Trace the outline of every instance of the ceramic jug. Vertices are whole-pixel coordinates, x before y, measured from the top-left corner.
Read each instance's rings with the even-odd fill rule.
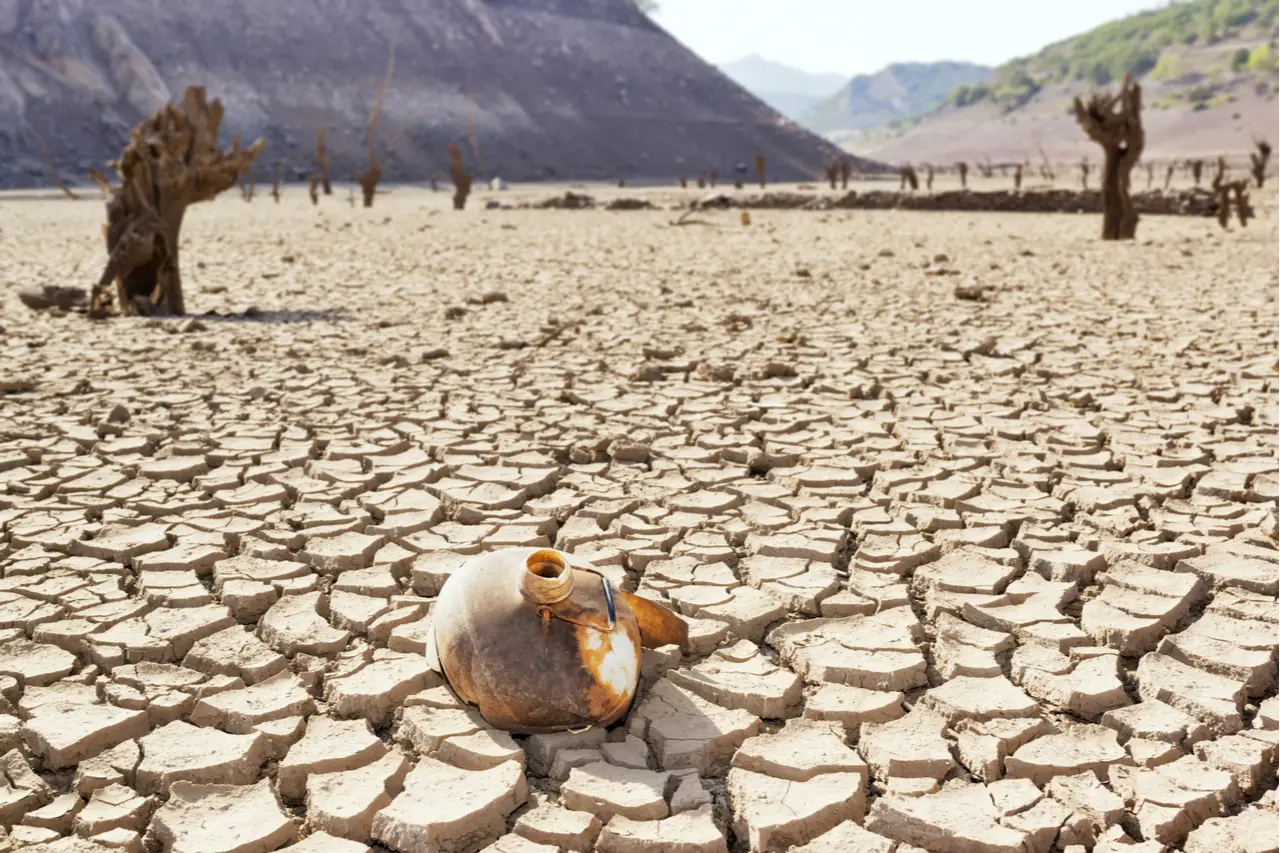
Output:
[[[620,590],[590,564],[555,549],[512,548],[474,557],[446,580],[433,609],[433,624],[427,647],[428,660],[461,699],[475,706],[489,724],[513,733],[543,733],[613,723],[622,717],[631,705],[639,680],[641,648],[673,644],[688,647],[688,627],[681,618],[662,605]]]

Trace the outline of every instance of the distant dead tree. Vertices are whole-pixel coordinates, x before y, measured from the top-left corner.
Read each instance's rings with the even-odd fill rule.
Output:
[[[1229,227],[1233,196],[1235,209],[1241,226],[1247,228],[1247,222],[1252,212],[1248,202],[1248,180],[1241,179],[1230,182],[1221,181],[1214,188],[1217,198],[1217,216],[1220,226],[1226,231]]]
[[[1074,101],[1075,118],[1086,135],[1102,147],[1104,154],[1102,176],[1103,240],[1134,239],[1139,216],[1130,196],[1130,173],[1142,154],[1145,144],[1145,137],[1141,119],[1141,87],[1127,74],[1118,93],[1105,92],[1093,94],[1086,105],[1078,96]]]
[[[1080,165],[1082,190],[1087,191],[1088,187],[1088,180],[1090,169],[1090,165],[1087,158],[1082,158]]]
[[[1014,186],[1015,192],[1020,192],[1023,180],[1023,165],[1020,163],[1015,166],[1014,179]]]
[[[245,150],[235,144],[228,150],[219,149],[217,139],[224,111],[219,99],[207,100],[204,87],[188,87],[179,106],[171,102],[142,121],[132,132],[129,143],[116,163],[122,186],[115,188],[107,205],[106,243],[109,255],[104,271],[91,293],[89,314],[101,318],[111,300],[107,288],[115,281],[119,311],[124,314],[160,315],[185,313],[179,263],[180,230],[187,207],[211,199],[232,187],[266,147],[261,138]]]
[[[1169,163],[1167,167],[1164,185],[1164,190],[1170,190],[1171,182],[1176,170],[1177,164],[1176,160]]]
[[[332,195],[331,174],[331,161],[326,144],[327,127],[322,126],[317,133],[316,151],[314,161],[319,173],[319,181],[322,186],[325,195]]]
[[[968,163],[960,161],[955,164],[958,172],[962,188],[967,188]]]
[[[1248,202],[1249,193],[1247,180],[1241,179],[1231,183],[1233,190],[1237,213],[1241,226],[1246,228],[1248,219],[1252,212]]]
[[[841,188],[847,190],[852,171],[852,164],[846,160],[841,160],[839,166],[841,181]]]
[[[1051,183],[1055,180],[1055,174],[1051,162],[1042,146],[1038,148],[1041,156],[1040,176],[1047,182]]]
[[[366,208],[372,208],[386,155],[379,157],[376,146],[375,131],[377,121],[382,111],[393,75],[395,64],[395,47],[393,43],[389,52],[387,71],[382,85],[372,106],[367,124],[367,134],[369,157],[369,168],[356,177],[361,188],[363,205]]]
[[[759,180],[760,186],[763,190],[766,186],[766,157],[762,153],[756,155],[754,159],[754,168]]]
[[[686,189],[688,185],[687,177],[681,175],[678,179],[678,184],[682,189]]]
[[[1203,161],[1199,159],[1188,160],[1188,166],[1191,172],[1196,187],[1200,186],[1202,177],[1203,165]]]
[[[696,184],[699,189],[706,189],[706,179],[703,175],[699,175],[696,180]]]
[[[275,203],[279,204],[281,197],[281,185],[284,166],[284,162],[279,162],[274,175],[271,193],[273,199]]]
[[[1000,171],[1001,177],[1008,177],[1008,164],[1001,164]]]
[[[439,181],[438,176],[434,175],[430,179],[429,184],[432,192],[438,192],[439,188]]]
[[[618,178],[617,183],[617,188],[625,188],[626,184],[624,178]]]
[[[926,168],[926,190],[930,192],[932,191],[935,173],[934,167],[929,163]]]
[[[310,199],[314,206],[319,204],[319,194],[320,180],[319,176],[312,174],[309,180],[309,186],[308,190]]]
[[[55,168],[51,154],[43,137],[31,124],[27,122],[26,127],[28,131],[36,141],[39,148],[49,177],[54,186],[70,199],[77,200],[81,198],[61,180]]]
[[[467,173],[464,166],[460,150],[456,144],[451,142],[446,146],[451,165],[451,177],[455,190],[452,198],[454,210],[463,210],[473,183],[473,176]]]
[[[714,188],[717,186],[718,176],[718,169],[713,168],[708,171],[708,181],[710,188]]]
[[[1254,143],[1256,151],[1250,153],[1251,173],[1258,188],[1262,188],[1265,182],[1266,170],[1272,151],[1271,145],[1264,140],[1259,140],[1255,138]]]
[[[984,162],[977,164],[981,175],[985,178],[992,178],[994,174],[994,170],[988,155],[984,161]]]
[[[1226,161],[1225,156],[1219,156],[1215,163],[1213,176],[1211,182],[1211,187],[1215,193],[1224,184],[1226,176]]]
[[[839,164],[837,160],[832,160],[825,165],[825,171],[827,180],[832,190],[836,190],[839,168]]]
[[[254,197],[256,190],[256,170],[252,168],[241,175],[239,183],[242,195],[244,201],[251,203]],[[232,143],[234,145],[238,144],[238,139]]]
[[[904,190],[909,186],[912,191],[917,190],[919,186],[918,177],[916,171],[912,165],[903,165],[900,170],[900,192]]]

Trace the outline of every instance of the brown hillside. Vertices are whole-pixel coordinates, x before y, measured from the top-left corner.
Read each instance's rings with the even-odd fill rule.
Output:
[[[396,45],[396,69],[378,129],[379,145],[390,144],[387,180],[423,179],[448,172],[446,143],[459,141],[476,175],[517,180],[584,178],[668,179],[717,167],[723,175],[762,152],[775,179],[813,177],[837,149],[783,118],[691,53],[625,0],[138,0],[34,0],[0,3],[0,186],[29,185],[46,181],[40,150],[28,125],[44,136],[63,175],[83,183],[86,170],[118,155],[134,123],[192,83],[204,85],[227,106],[226,132],[269,141],[260,174],[284,159],[295,178],[309,171],[316,130],[327,124],[336,177],[349,180],[366,162],[366,117],[386,70],[388,48]],[[473,128],[482,164],[468,140]]]

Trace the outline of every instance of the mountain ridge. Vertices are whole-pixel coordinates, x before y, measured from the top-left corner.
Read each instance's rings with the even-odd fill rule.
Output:
[[[248,0],[42,0],[0,8],[0,186],[30,186],[48,181],[32,127],[43,136],[64,179],[84,184],[83,175],[118,155],[136,121],[194,83],[225,104],[224,134],[267,138],[268,149],[257,165],[261,173],[284,161],[289,176],[302,177],[310,170],[316,131],[327,126],[335,177],[352,176],[367,165],[366,124],[394,43],[397,63],[377,130],[378,149],[387,151],[384,180],[420,180],[448,174],[446,143],[457,142],[478,179],[498,174],[509,180],[643,178],[669,180],[765,155],[777,180],[811,178],[840,150],[775,113],[673,39],[628,0],[274,0],[270,5]],[[857,170],[872,165],[855,159]]]
[[[1072,99],[1098,89],[1112,88],[1128,72],[1143,85],[1148,158],[1209,157],[1250,148],[1253,136],[1277,142],[1277,40],[1278,0],[1188,0],[1118,18],[996,67],[987,83],[957,86],[938,107],[891,126],[884,125],[841,140],[847,149],[869,157],[896,162],[950,163],[958,160],[1039,161],[1042,155],[1069,162],[1096,155],[1096,147],[1079,132],[1072,115]]]

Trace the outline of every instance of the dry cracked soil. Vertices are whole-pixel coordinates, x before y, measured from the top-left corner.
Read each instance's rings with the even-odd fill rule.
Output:
[[[190,317],[153,321],[28,311],[12,293],[21,286],[92,282],[103,263],[101,202],[0,198],[0,722],[0,850],[357,853],[372,847],[406,853],[756,853],[1084,853],[1274,853],[1277,848],[1277,219],[1273,200],[1245,231],[1204,219],[1146,218],[1134,244],[1101,244],[1096,216],[842,212],[707,211],[676,227],[670,212],[484,210],[448,211],[446,194],[396,187],[370,211],[347,206],[344,189],[315,208],[292,186],[281,204],[226,196],[189,213],[182,247]],[[622,587],[667,602],[691,623],[692,651],[646,650],[640,696],[614,728],[519,738],[491,729],[428,670],[422,654],[439,588],[469,555],[512,545],[553,546],[590,559]],[[634,192],[672,202],[674,190]]]

